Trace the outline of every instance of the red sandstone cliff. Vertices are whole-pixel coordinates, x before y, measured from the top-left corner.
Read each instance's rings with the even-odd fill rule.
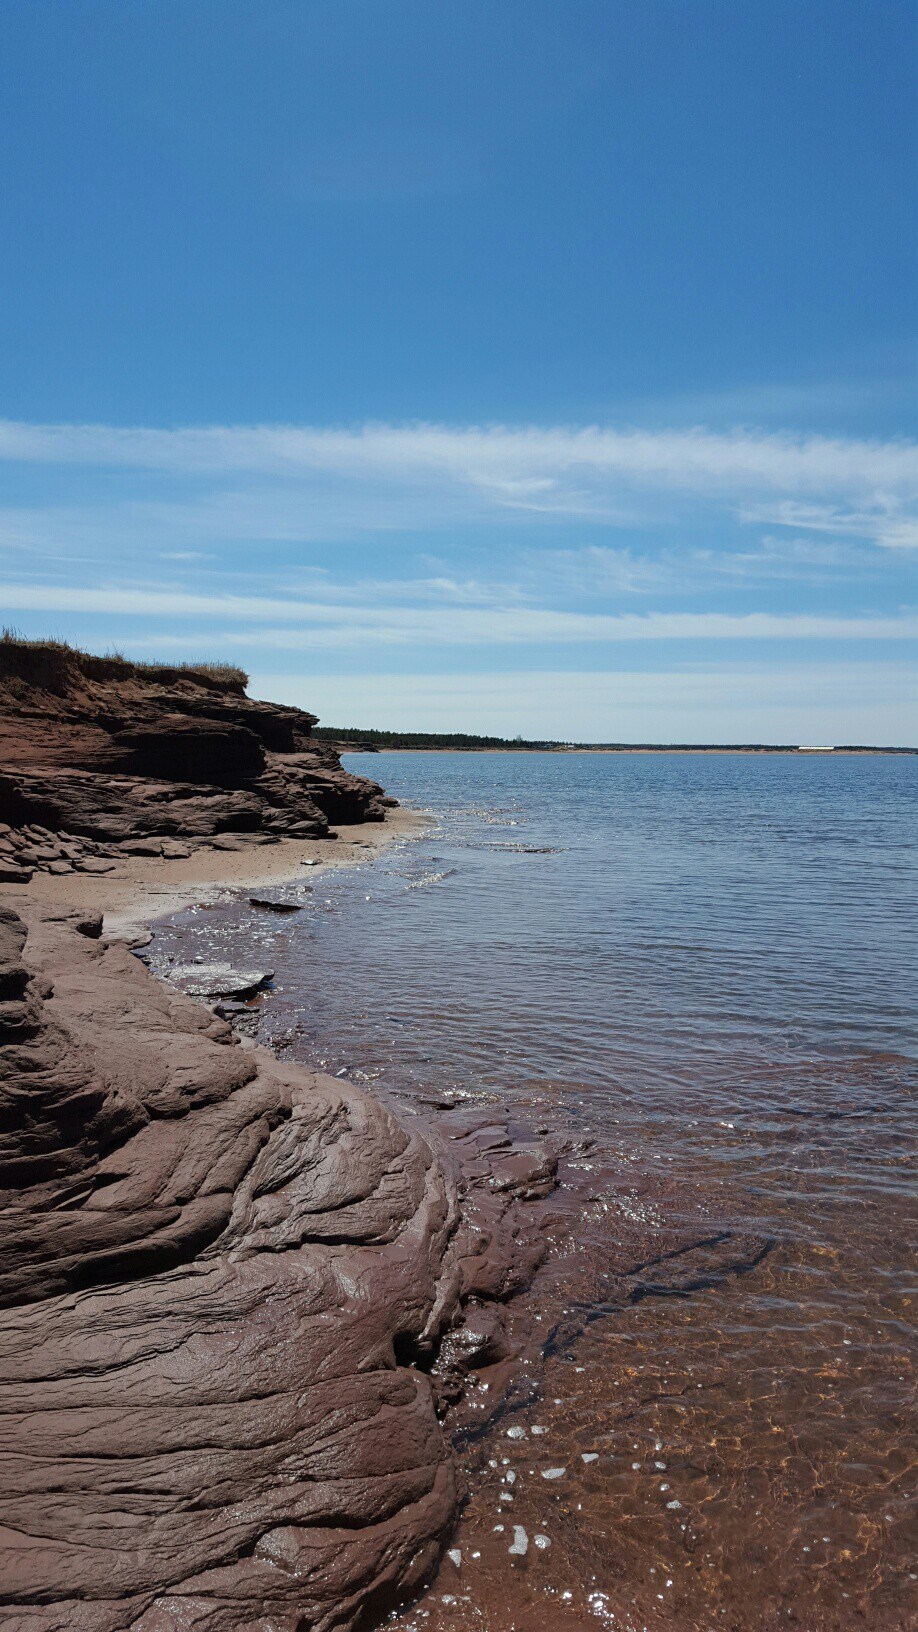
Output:
[[[375,783],[344,771],[337,753],[310,736],[315,717],[300,710],[248,699],[241,672],[143,667],[118,658],[98,658],[63,647],[0,639],[0,823],[16,832],[33,828],[18,846],[8,833],[0,835],[0,868],[81,865],[81,858],[103,856],[112,846],[156,852],[158,839],[206,842],[218,834],[245,834],[255,843],[283,836],[321,836],[333,824],[381,819],[391,801]],[[52,842],[54,834],[77,845],[73,855]]]
[[[210,1008],[156,981],[122,944],[106,944],[98,917],[35,900],[21,888],[33,872],[108,871],[115,853],[186,853],[203,842],[225,846],[328,831],[328,823],[381,818],[391,800],[311,740],[312,715],[247,699],[242,676],[143,668],[52,647],[0,640],[0,1459],[0,1624],[5,1632],[340,1632],[377,1618],[430,1572],[455,1519],[458,1478],[438,1421],[470,1369],[500,1362],[508,1351],[503,1307],[545,1252],[534,1202],[553,1188],[556,1154],[539,1142],[515,1150],[494,1107],[458,1112],[448,1139],[415,1117],[407,1128],[384,1103],[349,1084],[287,1066],[242,1041]]]

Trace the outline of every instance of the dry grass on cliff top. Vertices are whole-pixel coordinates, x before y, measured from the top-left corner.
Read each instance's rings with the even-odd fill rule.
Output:
[[[89,679],[141,678],[167,683],[174,677],[200,678],[205,682],[246,690],[249,678],[247,672],[234,665],[214,661],[182,662],[167,664],[128,659],[120,652],[111,648],[103,654],[94,654],[81,647],[54,638],[34,639],[25,637],[15,630],[7,627],[0,630],[0,667],[2,663],[4,647],[11,656],[11,648],[34,661],[69,662]]]

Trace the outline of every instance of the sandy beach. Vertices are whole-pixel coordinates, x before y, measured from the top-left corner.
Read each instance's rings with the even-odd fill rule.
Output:
[[[228,892],[267,889],[334,868],[358,865],[392,843],[416,836],[429,824],[429,819],[417,811],[395,808],[380,820],[347,826],[336,839],[290,839],[267,845],[241,844],[240,849],[197,849],[189,858],[127,857],[117,860],[113,871],[102,876],[76,873],[63,877],[37,872],[27,887],[28,894],[44,907],[56,902],[65,907],[102,912],[106,939],[132,941],[155,920],[201,901],[211,902]],[[0,885],[0,900],[18,888]]]

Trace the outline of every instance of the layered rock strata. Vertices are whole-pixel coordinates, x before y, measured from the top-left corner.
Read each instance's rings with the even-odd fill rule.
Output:
[[[0,1331],[0,1624],[6,1632],[336,1632],[373,1621],[430,1574],[454,1522],[461,1481],[439,1425],[472,1368],[491,1367],[496,1387],[512,1347],[506,1305],[546,1253],[536,1201],[552,1189],[557,1158],[549,1144],[514,1150],[492,1109],[460,1119],[450,1135],[351,1086],[280,1062],[239,1037],[241,1004],[208,1005],[154,979],[123,945],[104,941],[99,917],[33,901],[18,890],[34,873],[109,872],[123,855],[181,857],[204,845],[225,850],[329,833],[329,824],[383,818],[391,801],[376,784],[345,773],[335,752],[311,739],[312,715],[247,699],[242,675],[155,669],[0,639]]]
[[[455,1514],[458,1482],[437,1421],[461,1371],[504,1354],[501,1306],[541,1256],[532,1200],[552,1188],[552,1151],[509,1152],[501,1130],[471,1122],[460,1130],[465,1172],[419,1121],[406,1128],[386,1106],[346,1083],[289,1066],[239,1040],[211,1010],[155,980],[122,945],[104,942],[99,920],[6,893],[0,906],[0,1564],[0,1624],[14,1632],[325,1632],[352,1627],[420,1584],[443,1546]]]
[[[0,870],[12,881],[25,881],[22,870],[80,867],[84,856],[97,860],[131,845],[173,841],[204,845],[221,835],[236,835],[244,842],[268,842],[281,837],[322,837],[331,825],[382,819],[392,801],[375,782],[346,773],[335,750],[311,737],[315,716],[297,709],[252,700],[245,695],[245,676],[197,670],[144,668],[119,659],[98,658],[53,645],[38,646],[6,639],[0,641]]]

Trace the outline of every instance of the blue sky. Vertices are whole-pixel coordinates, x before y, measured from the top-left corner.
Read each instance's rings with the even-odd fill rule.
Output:
[[[225,656],[250,669],[255,693],[310,705],[330,723],[495,731],[593,739],[918,742],[914,655],[918,621],[918,451],[915,404],[918,9],[892,0],[728,0],[464,0],[464,4],[295,0],[5,0],[0,16],[0,617],[23,630],[162,659]]]

